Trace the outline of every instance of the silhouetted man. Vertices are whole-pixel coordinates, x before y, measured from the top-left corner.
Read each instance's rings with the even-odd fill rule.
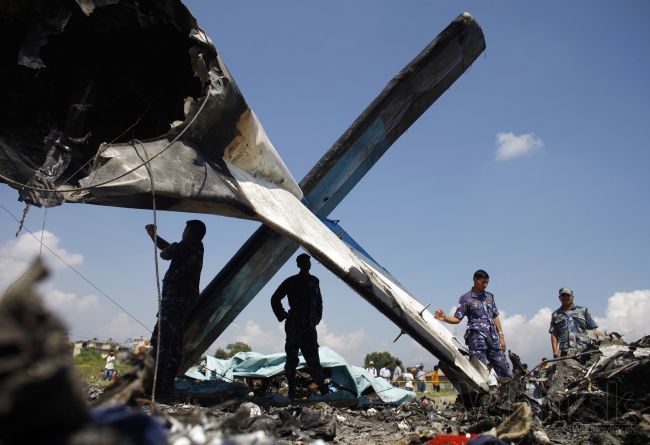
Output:
[[[160,350],[157,379],[157,393],[164,396],[173,396],[175,377],[182,360],[182,343],[186,320],[199,297],[199,284],[204,250],[202,241],[207,229],[201,220],[189,220],[186,225],[180,242],[171,244],[157,235],[155,241],[160,251],[160,258],[172,261],[163,279],[162,296],[159,318],[161,331]],[[151,343],[155,350],[158,340],[158,322],[152,332]],[[146,225],[145,230],[154,239],[154,225]]]
[[[309,273],[311,267],[310,256],[306,254],[300,254],[296,259],[299,273],[284,280],[272,296],[271,305],[274,313],[279,321],[285,320],[285,328],[286,338],[285,347],[286,357],[285,372],[289,387],[289,398],[295,398],[296,368],[299,362],[298,351],[302,352],[311,376],[322,394],[326,394],[330,391],[324,381],[324,376],[319,359],[316,327],[322,318],[322,297],[320,291],[318,279]],[[282,299],[288,296],[289,312],[285,310],[282,304]]]

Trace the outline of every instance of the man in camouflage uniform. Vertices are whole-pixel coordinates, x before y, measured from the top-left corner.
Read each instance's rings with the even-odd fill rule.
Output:
[[[285,330],[286,336],[285,349],[286,355],[285,372],[289,387],[289,398],[295,398],[296,368],[299,362],[298,351],[302,352],[311,376],[322,394],[326,394],[330,391],[324,381],[324,376],[320,363],[316,328],[322,317],[322,297],[320,291],[318,278],[308,273],[311,267],[310,256],[306,254],[301,254],[296,258],[299,273],[284,280],[273,294],[271,300],[271,304],[274,314],[280,322],[285,320]],[[289,311],[285,310],[282,304],[282,299],[286,296],[288,297]]]
[[[468,320],[465,341],[468,346],[470,354],[486,364],[490,363],[498,376],[503,377],[512,377],[511,372],[505,356],[506,344],[493,294],[485,291],[489,280],[489,275],[483,270],[479,270],[474,273],[473,280],[474,284],[471,290],[460,297],[457,309],[454,316],[448,316],[441,310],[436,311],[435,317],[440,320],[452,324],[458,324],[466,315]]]
[[[549,332],[551,334],[552,348],[554,357],[564,356],[574,352],[579,352],[586,348],[590,341],[586,333],[587,330],[596,329],[598,326],[591,316],[587,308],[574,305],[573,302],[574,297],[573,292],[570,288],[561,288],[559,291],[559,298],[562,306],[552,313],[551,322]]]
[[[151,343],[155,352],[158,341],[158,323],[160,323],[160,350],[157,379],[157,392],[161,395],[172,395],[174,391],[174,382],[177,372],[182,360],[182,342],[187,318],[198,298],[200,275],[202,267],[204,249],[202,241],[207,229],[201,220],[189,220],[186,225],[180,242],[171,244],[155,234],[155,225],[147,225],[145,229],[161,250],[160,257],[165,260],[170,260],[171,264],[163,279],[162,296],[159,318],[152,332]]]

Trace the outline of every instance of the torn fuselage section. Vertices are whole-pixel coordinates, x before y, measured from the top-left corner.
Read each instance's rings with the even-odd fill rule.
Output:
[[[154,173],[153,182],[160,208],[252,218],[250,208],[237,192],[223,159],[243,162],[257,174],[301,197],[300,190],[270,143],[257,119],[246,103],[212,43],[180,1],[86,0],[77,2],[42,0],[23,6],[0,6],[0,34],[4,42],[0,54],[0,173],[3,181],[20,191],[20,199],[37,206],[54,206],[66,201],[151,209],[149,170]],[[255,166],[251,167],[251,152],[256,152]]]

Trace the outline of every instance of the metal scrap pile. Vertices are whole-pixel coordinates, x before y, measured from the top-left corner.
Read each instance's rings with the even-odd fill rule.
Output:
[[[486,429],[505,415],[512,413],[523,403],[531,407],[531,431],[521,443],[650,443],[650,383],[647,378],[650,372],[650,337],[645,337],[631,344],[624,343],[618,334],[612,333],[599,339],[587,350],[571,356],[546,361],[528,373],[523,369],[516,354],[510,354],[515,374],[512,380],[501,382],[499,388],[479,402],[480,410],[468,410],[463,421],[467,423],[476,422],[485,424]]]

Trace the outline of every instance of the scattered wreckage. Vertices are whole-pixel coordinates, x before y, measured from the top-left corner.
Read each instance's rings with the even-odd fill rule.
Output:
[[[474,408],[469,409],[459,401],[438,403],[425,397],[401,403],[385,403],[378,399],[362,406],[351,407],[317,399],[296,401],[287,406],[280,403],[282,398],[261,397],[241,382],[225,382],[232,388],[238,386],[239,390],[222,391],[223,399],[200,399],[201,404],[143,405],[143,393],[153,376],[153,360],[150,354],[136,349],[131,358],[133,366],[120,380],[102,392],[90,387],[87,401],[73,367],[71,354],[66,344],[64,324],[47,311],[34,290],[34,284],[45,276],[43,266],[37,264],[5,292],[0,305],[0,443],[113,444],[173,445],[212,444],[245,445],[338,442],[344,443],[421,444],[544,444],[567,443],[633,444],[650,442],[650,384],[647,379],[650,369],[650,336],[628,345],[614,335],[605,336],[584,353],[546,363],[526,374],[516,355],[510,355],[515,370],[513,379],[505,379],[487,395],[476,400]],[[234,368],[225,366],[216,370],[235,378]],[[275,360],[268,357],[252,356],[258,360]]]
[[[300,245],[438,359],[442,369],[458,390],[467,394],[488,392],[486,366],[469,360],[461,344],[440,322],[336,223],[326,218],[408,127],[459,78],[486,48],[482,30],[470,14],[462,13],[396,76],[298,184],[293,178],[242,95],[209,37],[199,28],[188,9],[178,0],[34,0],[33,2],[0,2],[0,35],[4,42],[0,64],[3,88],[0,94],[0,180],[19,190],[20,199],[31,205],[51,207],[66,202],[149,209],[198,212],[258,220],[263,223],[206,288],[185,332],[183,373],[206,350],[289,258]]]

